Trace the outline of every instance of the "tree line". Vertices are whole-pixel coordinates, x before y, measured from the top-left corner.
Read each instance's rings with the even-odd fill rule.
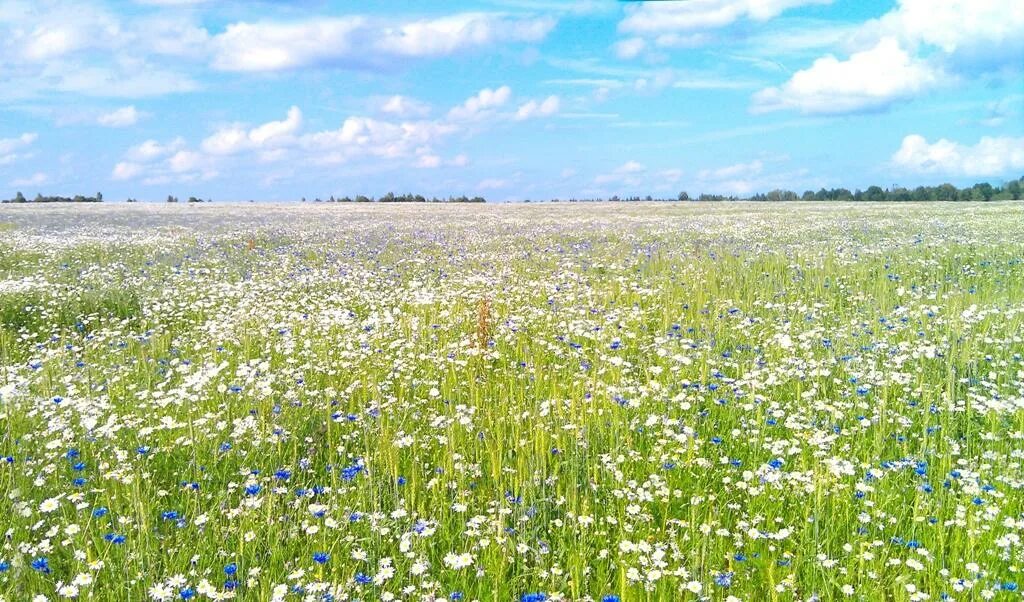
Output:
[[[926,202],[930,201],[951,202],[979,202],[1017,200],[1024,200],[1024,177],[997,186],[987,183],[979,183],[963,188],[947,183],[936,186],[919,186],[913,189],[897,186],[886,189],[873,185],[862,191],[858,189],[852,192],[845,188],[820,189],[816,191],[808,190],[800,194],[790,190],[777,189],[766,193],[757,193],[746,197],[705,193],[692,197],[685,191],[681,192],[674,198],[655,198],[649,195],[645,197],[634,196],[621,198],[615,195],[609,198],[565,199],[571,202],[598,202],[602,201],[623,202],[650,201],[703,201],[707,202],[728,201],[780,202],[803,201],[878,202]]]
[[[332,195],[326,201],[317,197],[311,202],[326,202],[330,203],[339,202],[343,203],[347,202],[366,203],[372,202],[391,203],[485,203],[486,199],[480,196],[468,197],[464,195],[460,196],[450,196],[446,198],[442,198],[434,197],[428,198],[422,195],[409,193],[405,194],[397,195],[392,192],[388,193],[376,199],[372,196],[358,195],[353,198],[348,196],[344,196],[340,198],[336,198]],[[302,197],[301,202],[307,202],[306,198]]]
[[[0,203],[95,203],[103,201],[103,195],[98,191],[95,196],[88,197],[81,195],[77,195],[73,197],[53,196],[44,196],[38,193],[35,198],[30,201],[19,191],[14,198],[0,200]]]
[[[746,197],[705,193],[692,197],[685,190],[673,198],[663,198],[632,196],[627,197],[551,199],[551,202],[587,202],[698,201],[709,202],[730,201],[783,202],[801,201],[880,202],[926,202],[930,201],[951,202],[984,202],[991,201],[1024,200],[1024,177],[996,186],[989,183],[979,183],[963,188],[947,183],[936,186],[919,186],[913,189],[897,186],[886,189],[876,185],[871,186],[864,190],[851,191],[845,188],[820,189],[816,191],[808,190],[800,194],[790,190],[777,189],[766,193],[757,193]],[[328,199],[314,198],[313,203],[483,203],[487,200],[480,196],[450,196],[446,198],[430,197],[410,193],[397,195],[391,191],[377,198],[363,195],[336,197],[332,195]],[[13,198],[0,200],[0,203],[86,203],[101,202],[105,199],[100,191],[90,197],[79,195],[72,197],[38,195],[30,201],[20,191]],[[186,202],[191,203],[213,202],[190,196]],[[169,194],[165,202],[178,204],[179,198]],[[128,198],[126,202],[132,203],[137,202],[135,198]],[[301,202],[308,202],[303,196]]]

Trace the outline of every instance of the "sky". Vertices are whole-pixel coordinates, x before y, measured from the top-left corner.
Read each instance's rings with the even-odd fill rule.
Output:
[[[163,200],[169,194],[226,200],[286,200],[412,192],[429,196],[480,195],[492,201],[644,195],[675,197],[680,191],[743,195],[777,189],[859,188],[1004,181],[1024,175],[1024,2],[1013,0],[697,0],[646,2],[579,0],[320,1],[316,0],[1,0],[0,5],[0,196],[103,192],[107,199]]]

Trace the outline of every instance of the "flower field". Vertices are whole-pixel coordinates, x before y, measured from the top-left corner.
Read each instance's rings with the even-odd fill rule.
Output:
[[[8,602],[56,600],[490,601],[821,600],[1021,600],[1024,581],[1024,207],[1018,204],[578,204],[498,206],[309,204],[300,205],[0,207],[0,598]]]

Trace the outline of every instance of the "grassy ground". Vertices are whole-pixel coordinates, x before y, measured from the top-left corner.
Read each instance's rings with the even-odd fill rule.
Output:
[[[117,207],[0,209],[0,517],[0,596],[7,600],[239,599],[244,600],[828,600],[1019,599],[1024,582],[1024,210],[1020,205],[672,205],[505,207]]]

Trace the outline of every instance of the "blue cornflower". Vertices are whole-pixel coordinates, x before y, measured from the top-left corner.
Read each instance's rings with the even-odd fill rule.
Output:
[[[355,579],[356,583],[364,585],[368,584],[372,582],[372,578],[364,573],[360,572],[356,574]]]
[[[51,571],[48,561],[47,557],[39,557],[32,560],[31,564],[31,568],[37,571],[42,573],[49,574]]]
[[[330,554],[323,552],[315,552],[312,557],[314,561],[318,564],[323,564],[327,563],[330,558]]]
[[[225,565],[223,570],[226,575],[233,575],[237,573],[237,563],[231,563],[226,565]]]

